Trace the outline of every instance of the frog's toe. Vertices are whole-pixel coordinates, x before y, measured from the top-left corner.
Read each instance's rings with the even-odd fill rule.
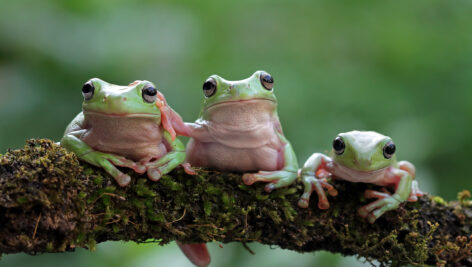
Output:
[[[128,186],[131,181],[131,177],[129,175],[121,173],[121,174],[116,177],[115,178],[115,179],[120,186],[123,187]]]
[[[141,174],[145,173],[147,169],[144,165],[139,164],[135,164],[135,167],[134,165],[133,169],[136,173]]]
[[[269,184],[267,184],[264,189],[267,193],[273,192],[272,191],[277,188],[276,185],[277,184],[271,183]]]
[[[185,172],[190,175],[196,175],[196,171],[191,167],[190,163],[184,163],[180,165],[184,168],[184,170]]]
[[[247,185],[252,185],[256,180],[255,176],[253,175],[255,174],[247,173],[242,176],[242,178],[243,182]]]
[[[158,170],[160,169],[155,168],[151,168],[147,170],[147,174],[150,180],[154,181],[158,181],[161,177],[162,175],[160,171]]]
[[[374,198],[383,199],[391,196],[391,194],[377,191],[368,189],[364,193],[365,198]]]
[[[300,208],[308,208],[309,204],[309,199],[306,199],[302,198],[297,202],[299,203],[297,203]]]

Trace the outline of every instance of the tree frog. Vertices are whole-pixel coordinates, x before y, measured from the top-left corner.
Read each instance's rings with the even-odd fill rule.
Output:
[[[297,179],[298,163],[293,148],[283,134],[277,111],[277,100],[274,94],[274,81],[271,75],[264,71],[256,71],[253,75],[246,79],[238,81],[228,81],[216,75],[211,76],[203,83],[203,92],[204,96],[203,107],[198,118],[195,123],[186,123],[192,129],[190,141],[187,146],[188,162],[195,166],[205,167],[225,171],[244,172],[243,180],[246,184],[250,185],[257,181],[269,182],[264,189],[269,192],[276,188],[287,186]],[[209,262],[209,254],[201,247],[205,244],[178,244],[193,263],[199,266],[206,266]],[[254,174],[248,172],[260,171]]]
[[[225,171],[245,172],[242,179],[246,184],[250,185],[257,181],[270,182],[264,189],[269,192],[277,188],[289,185],[297,178],[298,165],[296,156],[290,143],[283,134],[277,111],[277,100],[274,93],[274,81],[271,75],[264,71],[256,71],[252,76],[244,80],[236,81],[228,81],[216,75],[210,76],[203,84],[204,101],[200,115],[196,122],[186,124],[192,129],[191,138],[187,146],[188,162],[196,166],[202,166]],[[248,172],[260,171],[254,174]]]
[[[319,153],[314,153],[305,163],[300,172],[305,189],[298,205],[303,208],[308,207],[310,194],[315,190],[318,195],[319,201],[318,205],[320,209],[327,209],[329,204],[323,188],[328,189],[328,193],[333,196],[337,194],[336,190],[326,182],[326,178],[330,177],[341,180],[375,184],[383,187],[381,191],[365,190],[365,198],[375,198],[379,199],[358,209],[359,215],[372,223],[386,212],[397,208],[403,201],[416,201],[418,196],[425,194],[419,190],[415,177],[415,168],[409,161],[397,161],[395,153],[396,146],[390,137],[371,131],[352,131],[338,134],[332,144],[332,150],[329,156]],[[384,187],[393,187],[396,191],[392,194]]]
[[[128,167],[141,174],[147,172],[147,176],[154,181],[159,180],[162,175],[168,173],[178,165],[182,165],[188,174],[195,174],[188,163],[184,163],[185,157],[185,146],[174,136],[179,135],[189,135],[189,130],[185,125],[180,116],[168,106],[163,95],[156,88],[154,84],[148,81],[136,81],[126,86],[121,86],[110,84],[98,78],[93,78],[85,83],[82,88],[83,99],[82,110],[67,127],[60,143],[68,150],[75,153],[80,159],[93,165],[101,167],[116,180],[121,187],[129,184],[131,180],[130,176],[122,172],[114,166]]]

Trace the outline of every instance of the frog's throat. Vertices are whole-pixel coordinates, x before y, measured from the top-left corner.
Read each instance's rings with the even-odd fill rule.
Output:
[[[129,118],[133,117],[140,118],[159,118],[160,116],[159,114],[147,113],[114,113],[100,112],[88,110],[84,109],[83,111],[84,115],[98,116],[115,117],[124,117]]]
[[[333,168],[332,166],[331,171],[335,176],[351,182],[358,182],[378,184],[385,179],[386,174],[390,166],[389,166],[375,170],[361,171],[363,170],[357,170],[341,165],[342,164],[333,163]]]
[[[229,105],[237,103],[256,103],[262,101],[268,101],[273,103],[275,107],[275,105],[278,103],[275,101],[270,99],[264,98],[253,98],[249,99],[231,100],[229,100],[213,104],[210,105],[204,108],[204,111],[208,111],[212,108],[218,106]]]

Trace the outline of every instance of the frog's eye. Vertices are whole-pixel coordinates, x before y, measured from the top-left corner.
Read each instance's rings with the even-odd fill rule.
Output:
[[[85,83],[82,88],[82,93],[85,100],[90,100],[93,96],[95,88],[92,82],[93,81],[89,81]]]
[[[274,81],[271,75],[265,72],[264,72],[260,75],[260,79],[261,83],[265,89],[270,90],[272,90]]]
[[[345,148],[345,144],[341,137],[337,136],[333,141],[333,144],[332,144],[334,152],[338,155],[340,155],[344,153]]]
[[[148,103],[153,103],[156,101],[157,97],[157,89],[151,85],[146,85],[142,90],[142,96],[144,101]]]
[[[210,97],[215,94],[217,89],[217,85],[216,81],[212,78],[208,78],[204,83],[203,86],[203,90],[205,97]]]
[[[383,154],[386,159],[390,159],[392,157],[396,150],[396,147],[394,143],[390,141],[384,146],[383,150]]]

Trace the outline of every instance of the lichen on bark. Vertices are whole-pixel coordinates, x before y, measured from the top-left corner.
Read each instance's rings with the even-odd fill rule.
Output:
[[[356,215],[356,210],[368,202],[363,196],[364,189],[374,188],[370,185],[344,182],[333,182],[340,195],[330,198],[331,207],[327,210],[319,210],[314,199],[308,209],[297,208],[297,202],[302,190],[301,181],[290,187],[279,189],[270,194],[263,192],[264,184],[247,186],[242,183],[240,174],[228,173],[199,169],[196,176],[187,175],[181,170],[176,170],[154,182],[123,168],[132,178],[131,184],[123,188],[117,186],[113,179],[100,169],[78,161],[76,157],[51,141],[44,139],[28,140],[24,149],[10,150],[0,157],[0,253],[37,253],[70,251],[77,247],[93,249],[97,243],[109,240],[144,242],[151,239],[162,245],[177,240],[184,242],[256,242],[301,252],[323,250],[362,257],[370,261],[377,261],[384,265],[400,266],[408,264],[421,265],[472,265],[472,243],[471,239],[472,213],[470,194],[466,191],[460,193],[458,201],[447,202],[436,196],[423,196],[419,201],[402,204],[399,209],[387,213],[372,225]]]

